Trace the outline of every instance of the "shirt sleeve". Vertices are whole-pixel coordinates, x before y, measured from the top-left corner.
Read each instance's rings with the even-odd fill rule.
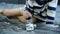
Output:
[[[48,3],[47,12],[47,18],[51,20],[54,20],[55,14],[56,16],[56,11],[58,0],[52,0],[52,1]]]

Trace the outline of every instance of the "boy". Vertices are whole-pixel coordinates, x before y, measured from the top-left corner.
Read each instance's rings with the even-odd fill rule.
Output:
[[[26,0],[26,6],[23,8],[10,9],[1,10],[0,13],[2,13],[7,16],[10,17],[15,16],[23,23],[27,22],[26,21],[26,18],[33,17],[31,18],[35,21],[34,22],[38,21],[42,22],[46,22],[46,24],[51,26],[56,27],[56,25],[54,25],[54,21],[56,13],[56,9],[58,0]]]

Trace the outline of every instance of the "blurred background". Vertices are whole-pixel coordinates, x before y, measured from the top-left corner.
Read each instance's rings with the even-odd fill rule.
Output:
[[[27,0],[0,0],[0,2],[10,3],[15,4],[25,4],[25,1]]]

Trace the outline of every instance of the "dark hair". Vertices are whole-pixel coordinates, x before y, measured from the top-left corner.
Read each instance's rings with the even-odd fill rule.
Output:
[[[47,2],[51,2],[53,0],[46,0]]]
[[[45,2],[43,3],[40,2],[40,0],[34,0],[40,5],[45,4],[52,1],[53,0],[45,0]]]

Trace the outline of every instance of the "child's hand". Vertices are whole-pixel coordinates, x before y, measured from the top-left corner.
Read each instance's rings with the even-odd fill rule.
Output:
[[[32,17],[31,13],[27,11],[25,13],[25,18]]]

